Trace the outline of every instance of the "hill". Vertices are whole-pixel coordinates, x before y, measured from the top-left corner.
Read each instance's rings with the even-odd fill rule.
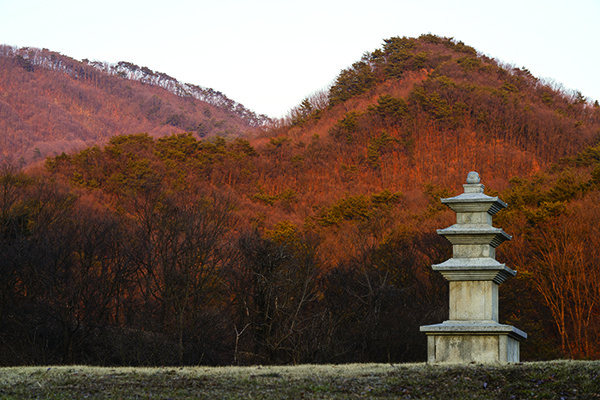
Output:
[[[214,136],[238,136],[263,124],[269,119],[263,115],[257,115],[218,91],[208,88],[182,83],[167,75],[123,61],[115,65],[85,60],[81,62],[55,52],[33,48],[16,48],[0,45],[0,159],[10,157],[22,163],[42,160],[46,157],[103,143],[115,135],[146,132],[155,137],[184,132],[193,132],[197,137]]]
[[[425,340],[418,327],[447,319],[447,285],[430,267],[450,257],[451,247],[435,231],[454,222],[454,216],[438,200],[458,193],[469,170],[480,171],[487,193],[499,196],[510,205],[494,219],[514,240],[498,248],[498,258],[519,273],[501,287],[500,319],[530,334],[522,349],[523,360],[600,357],[600,347],[595,339],[600,332],[600,270],[595,249],[600,248],[600,110],[577,93],[567,93],[539,81],[524,70],[502,65],[456,40],[425,35],[418,38],[392,38],[341,73],[330,89],[305,100],[285,120],[272,122],[253,137],[201,138],[192,132],[156,137],[143,133],[113,136],[103,145],[49,157],[44,164],[24,171],[4,162],[0,176],[0,253],[1,294],[0,299],[0,363],[8,364],[90,363],[108,365],[151,365],[393,362],[425,360]]]
[[[368,54],[340,74],[331,88],[319,98],[307,99],[291,113],[288,126],[280,131],[281,135],[308,143],[314,135],[329,140],[336,149],[337,168],[326,174],[341,182],[347,168],[356,169],[356,173],[368,175],[361,181],[380,186],[413,187],[423,182],[450,185],[463,180],[464,171],[476,169],[486,176],[486,182],[501,185],[514,175],[521,176],[544,170],[553,162],[576,153],[598,140],[599,107],[586,102],[581,93],[567,93],[534,77],[525,69],[502,65],[460,42],[431,35],[424,35],[419,38],[392,38],[385,41],[383,48]],[[310,176],[323,176],[323,170]]]

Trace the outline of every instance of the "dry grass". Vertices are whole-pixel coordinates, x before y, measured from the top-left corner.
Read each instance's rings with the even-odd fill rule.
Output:
[[[467,398],[492,399],[523,399],[536,398],[559,399],[584,399],[600,397],[600,361],[558,361],[501,366],[479,365],[455,366],[433,366],[422,364],[389,365],[385,364],[266,366],[209,368],[205,367],[163,368],[104,368],[83,366],[49,367],[17,367],[0,369],[0,399],[27,399],[31,398],[54,399],[175,399],[188,398],[211,399],[297,399],[412,398],[455,399]]]

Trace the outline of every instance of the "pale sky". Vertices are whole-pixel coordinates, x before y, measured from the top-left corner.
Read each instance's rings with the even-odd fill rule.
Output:
[[[500,61],[529,69],[536,77],[554,81],[569,90],[578,90],[591,100],[600,100],[600,0],[512,0],[498,1],[474,0],[305,0],[299,1],[277,0],[118,0],[89,1],[81,0],[0,0],[0,44],[45,48],[79,60],[84,59],[112,62],[126,61],[168,74],[180,81],[215,89],[259,114],[281,117],[312,93],[327,88],[341,71],[360,59],[364,52],[381,48],[385,39],[396,36],[416,37],[428,33],[457,39]]]

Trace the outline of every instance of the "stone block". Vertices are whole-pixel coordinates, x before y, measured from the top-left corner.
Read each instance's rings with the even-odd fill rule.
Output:
[[[498,322],[498,285],[492,281],[449,281],[449,316],[451,321],[473,321],[482,320]]]
[[[520,361],[519,356],[519,341],[506,335],[471,335],[432,335],[428,336],[428,363],[498,363],[503,364],[511,362],[515,363]]]
[[[487,244],[463,244],[459,245],[453,245],[453,252],[454,258],[495,258],[495,248]]]
[[[492,321],[478,323],[454,321],[447,321],[441,324],[420,327],[427,334],[428,356],[428,363],[500,363],[519,362],[520,346],[520,341],[526,339],[527,335],[523,332],[511,326],[499,324]]]

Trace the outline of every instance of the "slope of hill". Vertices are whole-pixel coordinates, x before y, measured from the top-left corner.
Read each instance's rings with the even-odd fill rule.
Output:
[[[263,124],[268,120],[266,116],[257,115],[215,90],[181,83],[165,74],[124,62],[114,65],[84,60],[80,62],[54,52],[32,48],[16,48],[0,45],[0,157],[9,157],[26,162],[67,151],[103,143],[114,135],[147,132],[153,136],[161,136],[174,133],[193,132],[199,137],[215,135],[236,136]]]
[[[426,347],[419,326],[447,319],[447,290],[444,279],[429,267],[450,257],[451,247],[435,231],[452,224],[455,217],[438,200],[459,192],[469,170],[479,170],[487,193],[498,195],[510,205],[494,219],[514,240],[498,248],[498,258],[520,273],[501,287],[500,319],[531,334],[522,348],[523,360],[600,357],[600,268],[597,261],[600,244],[600,108],[577,93],[568,93],[544,84],[524,70],[501,65],[455,40],[428,35],[417,38],[390,38],[382,47],[341,72],[331,89],[302,102],[286,120],[270,124],[253,138],[202,138],[190,132],[156,138],[144,133],[110,137],[106,144],[48,158],[43,166],[23,172],[6,162],[0,173],[0,254],[0,319],[0,363],[55,363],[90,362],[102,364],[161,365],[177,364],[391,362],[425,360]]]

